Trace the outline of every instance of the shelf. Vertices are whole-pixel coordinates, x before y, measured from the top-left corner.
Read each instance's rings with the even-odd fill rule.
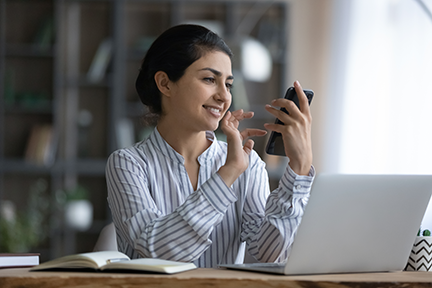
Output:
[[[50,58],[54,57],[54,47],[51,46],[47,47],[36,44],[7,44],[6,49],[5,55],[8,57],[31,57]]]
[[[90,236],[94,236],[111,217],[106,202],[105,166],[109,153],[122,145],[118,139],[118,123],[126,118],[135,130],[132,135],[135,139],[143,137],[144,130],[154,129],[140,121],[149,110],[140,102],[135,89],[135,81],[140,64],[153,40],[169,27],[186,21],[201,20],[216,21],[220,23],[228,39],[235,34],[235,29],[248,13],[262,17],[248,33],[258,39],[258,32],[265,36],[261,39],[279,39],[268,43],[278,45],[276,52],[285,51],[286,17],[285,2],[279,1],[270,2],[271,8],[263,10],[252,0],[239,1],[229,0],[74,0],[0,0],[0,78],[0,185],[0,199],[24,197],[23,191],[16,195],[7,191],[2,187],[29,186],[35,177],[44,177],[50,184],[50,197],[55,198],[56,192],[78,184],[86,184],[93,197],[92,201],[97,215],[91,231],[87,231],[71,246],[67,246],[67,237],[52,228],[49,242],[51,257],[63,256],[66,248],[78,253]],[[281,84],[285,72],[284,59],[273,55],[273,62],[277,67],[270,83],[244,82],[250,105],[249,110],[255,111],[255,117],[244,124],[260,128],[262,122],[274,122],[274,117],[265,110],[264,105],[272,98],[282,97]],[[56,157],[52,165],[46,166],[30,163],[23,157],[33,124],[52,124],[56,138]],[[95,58],[99,45],[105,39],[112,39],[113,47],[109,60],[97,82],[89,81],[87,75]],[[90,112],[92,117],[88,125],[78,125],[79,116],[86,111]],[[280,177],[281,167],[274,165],[268,170],[271,178]],[[257,151],[261,151],[259,144],[264,138],[256,140]]]
[[[31,174],[48,174],[50,173],[52,168],[40,165],[35,165],[37,164],[30,163],[22,159],[2,159],[2,165],[0,165],[0,172],[4,173],[8,173]]]
[[[74,163],[70,162],[59,161],[54,164],[50,166],[39,165],[31,163],[22,159],[13,158],[15,159],[2,159],[2,165],[0,165],[0,172],[5,173],[30,174],[40,174],[63,173],[66,171],[74,171],[78,174],[83,175],[90,175],[103,176],[105,172],[106,159],[93,159],[89,160],[83,159],[78,160]]]
[[[81,175],[85,175],[104,176],[105,174],[105,168],[107,159],[96,159],[92,158],[94,159],[78,159],[76,163],[72,164],[72,163],[63,162],[60,166],[64,169],[72,169],[76,170],[77,173]]]
[[[47,104],[43,104],[23,105],[16,104],[14,105],[5,105],[5,113],[16,114],[45,114],[50,115],[48,114],[53,114],[52,108],[52,104],[51,102],[47,102]]]
[[[113,78],[111,74],[109,74],[100,81],[99,81],[94,82],[89,80],[88,79],[86,75],[80,75],[79,77],[75,78],[71,78],[67,80],[67,86],[70,87],[94,88],[108,88],[112,87],[113,83],[112,78]]]
[[[109,2],[107,3],[117,1],[119,0],[65,0],[68,2],[81,2],[85,3],[92,2],[98,3],[96,2]]]

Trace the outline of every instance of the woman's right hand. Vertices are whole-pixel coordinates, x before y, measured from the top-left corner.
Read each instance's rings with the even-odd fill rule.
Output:
[[[272,106],[268,105],[266,106],[266,110],[282,121],[284,124],[267,123],[264,125],[267,129],[281,133],[286,154],[290,160],[289,164],[293,171],[299,175],[308,175],[312,165],[312,149],[311,132],[312,118],[307,98],[299,82],[295,81],[294,85],[299,99],[300,109],[295,105],[293,101],[281,98],[272,101]],[[284,107],[289,113],[289,115],[280,110],[271,106]]]
[[[225,165],[220,168],[218,172],[219,174],[227,185],[227,186],[231,186],[234,182],[247,168],[249,164],[249,157],[254,145],[254,141],[247,138],[254,136],[263,136],[267,134],[267,131],[259,129],[246,129],[240,132],[238,129],[239,123],[244,119],[249,119],[253,117],[254,113],[252,112],[245,112],[241,109],[233,112],[227,112],[225,116],[221,121],[221,128],[223,132],[227,137],[228,151],[227,157]],[[245,145],[242,144],[246,140]]]

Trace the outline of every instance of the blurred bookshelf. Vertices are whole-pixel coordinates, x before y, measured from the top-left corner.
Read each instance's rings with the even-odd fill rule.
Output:
[[[234,61],[234,75],[241,89],[233,90],[233,99],[246,98],[247,105],[257,116],[244,125],[259,127],[264,123],[273,121],[273,117],[265,112],[264,104],[275,98],[282,97],[286,88],[288,23],[289,8],[287,1],[250,1],[196,0],[190,1],[158,0],[0,0],[0,203],[12,203],[17,212],[29,210],[28,201],[39,181],[45,182],[46,201],[49,208],[43,223],[46,227],[46,237],[30,249],[41,252],[41,262],[68,254],[90,251],[96,242],[100,230],[111,221],[106,199],[105,162],[110,153],[119,148],[142,139],[150,130],[141,121],[145,110],[135,93],[134,84],[141,61],[151,43],[158,35],[171,26],[182,23],[199,23],[217,30],[233,50],[237,60],[240,49],[239,38],[252,37],[267,47],[272,63],[271,77],[263,82],[251,81],[242,76],[241,63]],[[86,189],[93,208],[91,226],[81,231],[68,226],[64,216],[65,202],[70,192],[79,186]],[[272,164],[270,178],[276,182],[281,173],[278,164]],[[256,150],[264,158],[265,139],[256,139]],[[243,107],[234,100],[233,109]]]

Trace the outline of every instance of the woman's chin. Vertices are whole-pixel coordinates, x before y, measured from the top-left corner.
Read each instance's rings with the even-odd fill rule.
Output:
[[[214,131],[218,129],[219,127],[219,121],[215,122],[217,121],[210,123],[207,124],[209,125],[205,125],[208,127],[204,130],[209,131]]]

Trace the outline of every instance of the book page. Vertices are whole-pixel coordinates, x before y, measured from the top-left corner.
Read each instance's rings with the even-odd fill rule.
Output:
[[[66,256],[49,261],[41,264],[33,268],[32,270],[38,270],[58,268],[70,268],[74,269],[81,268],[90,268],[97,269],[102,266],[108,263],[125,260],[129,262],[129,257],[122,253],[117,251],[101,251],[99,252],[92,252]]]
[[[138,259],[133,259],[129,261],[122,261],[108,264],[102,267],[101,266],[101,270],[116,269],[125,269],[147,271],[159,272],[164,273],[173,273],[195,269],[196,268],[195,264],[182,262],[159,259],[147,258],[140,258]]]
[[[92,252],[80,254],[77,254],[90,259],[98,266],[96,267],[101,267],[107,264],[122,261],[129,261],[130,259],[129,257],[122,253],[117,251],[101,251],[97,252]]]

